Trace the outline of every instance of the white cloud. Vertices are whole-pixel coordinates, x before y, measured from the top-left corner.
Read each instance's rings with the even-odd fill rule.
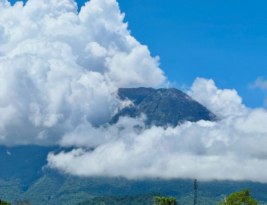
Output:
[[[263,182],[267,182],[267,175],[264,170],[267,168],[267,131],[266,127],[267,111],[263,109],[250,109],[242,105],[241,99],[234,90],[221,90],[217,88],[212,80],[198,78],[193,84],[189,93],[198,96],[200,103],[206,103],[216,113],[227,113],[221,115],[222,119],[214,122],[207,121],[187,122],[174,128],[172,126],[165,129],[161,127],[152,127],[146,130],[142,119],[121,118],[116,125],[99,129],[95,129],[94,133],[87,131],[84,133],[72,133],[69,135],[65,135],[61,142],[64,146],[74,145],[81,148],[74,149],[70,152],[57,154],[50,153],[48,157],[49,166],[53,168],[57,168],[65,172],[81,176],[121,176],[132,179],[147,177],[174,178],[196,178],[202,180],[220,179],[235,180],[249,180]],[[87,151],[89,147],[95,147],[95,150]],[[230,108],[226,107],[226,103]]]
[[[263,80],[265,79],[262,77],[258,77],[260,78],[257,78],[253,84],[248,87],[253,88],[260,88],[264,90],[267,90],[267,80]]]
[[[122,104],[115,98],[115,92],[119,87],[158,86],[165,82],[166,78],[159,66],[158,57],[152,58],[147,47],[139,43],[130,33],[124,20],[124,14],[120,12],[117,0],[92,0],[86,3],[78,14],[75,0],[29,0],[24,7],[22,2],[17,2],[13,7],[7,0],[0,0],[0,108],[1,112],[0,123],[0,140],[0,144],[14,145],[19,144],[56,144],[67,133],[73,132],[80,127],[90,127],[108,122],[112,115]]]
[[[145,128],[142,117],[138,119],[121,118],[117,124],[95,127],[108,121],[119,107],[128,106],[131,102],[119,102],[116,98],[115,93],[119,87],[136,87],[141,86],[154,87],[167,84],[163,71],[159,69],[159,57],[152,58],[148,48],[137,41],[127,29],[127,23],[123,23],[124,15],[119,11],[118,3],[114,0],[92,0],[86,3],[78,14],[75,0],[29,0],[24,7],[21,1],[12,6],[5,0],[0,1],[0,144],[14,145],[25,144],[59,144],[63,146],[73,146],[78,147],[69,153],[52,154],[48,156],[49,166],[75,175],[92,176],[96,175],[123,176],[130,178],[155,177],[169,178],[176,177],[207,179],[220,179],[249,180],[267,182],[266,161],[267,132],[266,127],[267,113],[265,109],[251,109],[244,106],[241,98],[235,90],[222,90],[217,88],[212,80],[198,78],[187,93],[214,112],[220,120],[213,122],[200,121],[195,123],[187,122],[174,128],[170,127],[166,129],[159,127]]]
[[[212,79],[208,80],[201,78],[197,78],[194,82],[187,94],[199,102],[213,112],[217,117],[222,118],[226,117],[243,115],[248,109],[242,103],[242,99],[238,94],[236,90],[224,89],[225,90],[218,89],[215,85],[214,81]]]

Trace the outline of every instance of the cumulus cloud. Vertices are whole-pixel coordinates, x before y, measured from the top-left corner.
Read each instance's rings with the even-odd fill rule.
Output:
[[[87,136],[81,135],[79,145],[74,140],[74,136],[80,135],[75,133],[63,138],[62,143],[66,145],[70,145],[83,146],[66,153],[63,152],[56,155],[51,152],[48,157],[49,166],[75,175],[84,176],[122,176],[131,179],[149,177],[172,178],[197,178],[201,180],[221,179],[236,180],[250,180],[254,181],[267,182],[267,175],[264,170],[267,168],[267,129],[265,123],[267,120],[267,111],[261,108],[255,109],[248,108],[243,105],[240,97],[235,90],[222,90],[216,87],[212,80],[197,78],[188,92],[192,96],[196,96],[199,102],[203,103],[215,113],[221,117],[221,119],[213,122],[203,120],[196,122],[186,122],[176,127],[169,127],[166,129],[154,126],[148,129],[145,126],[142,118],[133,119],[122,117],[116,125],[99,129],[97,134],[86,132]],[[88,148],[96,142],[99,144],[92,150],[88,151]],[[89,136],[96,136],[102,141],[96,141]]]
[[[130,33],[124,20],[124,14],[120,10],[116,0],[92,0],[88,2],[77,13],[77,3],[73,0],[28,0],[25,6],[19,1],[13,6],[6,0],[0,0],[0,109],[1,113],[0,120],[0,144],[16,145],[21,144],[57,144],[61,137],[82,127],[90,128],[108,122],[112,115],[124,103],[117,101],[115,93],[119,87],[159,86],[167,80],[159,66],[159,57],[151,57],[147,46],[141,45]]]
[[[147,47],[141,44],[130,34],[116,0],[90,0],[78,13],[76,2],[72,0],[28,0],[25,6],[19,1],[13,6],[6,0],[0,0],[0,144],[12,145],[29,144],[51,145],[56,144],[67,147],[77,147],[70,152],[48,155],[48,166],[71,174],[83,176],[123,176],[129,178],[153,177],[170,178],[227,179],[267,182],[267,175],[264,171],[267,167],[267,129],[265,123],[267,119],[267,112],[264,108],[251,109],[242,104],[242,99],[235,90],[219,89],[212,80],[197,78],[187,93],[208,108],[218,116],[218,120],[214,122],[204,121],[184,123],[175,127],[164,128],[154,126],[148,129],[144,124],[145,115],[135,119],[123,117],[114,125],[105,124],[119,108],[132,104],[128,101],[122,102],[116,98],[116,90],[121,87],[154,87],[168,84],[163,72],[159,67],[159,57],[152,58]]]
[[[236,90],[224,89],[218,89],[215,84],[215,82],[211,79],[207,80],[202,78],[197,78],[194,82],[187,94],[199,102],[213,112],[217,117],[222,118],[233,116],[237,116],[242,115],[247,111],[247,108],[242,103],[242,99],[238,94]]]

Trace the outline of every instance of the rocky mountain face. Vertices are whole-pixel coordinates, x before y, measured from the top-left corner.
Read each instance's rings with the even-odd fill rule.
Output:
[[[209,110],[186,94],[181,91],[174,88],[166,89],[141,88],[122,88],[118,90],[118,97],[122,100],[129,100],[133,102],[133,104],[120,110],[116,115],[112,118],[111,123],[116,123],[121,116],[137,117],[144,113],[147,117],[146,124],[149,125],[164,126],[169,125],[176,126],[181,123],[185,121],[189,121],[194,122],[201,120],[207,120],[212,121],[216,119],[216,116]]]

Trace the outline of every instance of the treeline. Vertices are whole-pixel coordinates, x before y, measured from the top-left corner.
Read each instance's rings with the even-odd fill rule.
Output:
[[[166,197],[159,193],[150,193],[146,194],[133,195],[117,196],[110,196],[94,197],[84,202],[76,204],[78,205],[179,205],[179,203],[175,198],[171,197]],[[239,192],[236,192],[231,194],[226,198],[217,205],[258,205],[258,204],[257,200],[253,199],[250,194],[250,189],[246,189]],[[30,204],[28,199],[25,201],[17,201],[16,200],[15,205],[23,205]],[[1,200],[0,201],[0,205],[11,205],[11,203]]]
[[[15,203],[15,205],[30,205],[30,204],[29,200],[16,200]],[[0,205],[11,205],[11,203],[5,201],[0,199]]]
[[[5,201],[0,199],[0,205],[11,205],[11,203]]]
[[[146,194],[131,195],[115,196],[110,196],[94,197],[84,202],[76,204],[79,205],[153,205],[157,202],[156,201],[155,197],[158,196],[162,197],[163,195],[159,193],[150,193]]]
[[[85,202],[77,204],[80,205],[178,205],[180,204],[176,199],[172,197],[168,197],[160,196],[162,194],[152,193],[148,194],[123,196],[113,196],[95,197]],[[231,194],[226,198],[217,205],[258,205],[258,204],[257,200],[253,199],[250,194],[250,189],[246,189],[239,192],[236,192]]]

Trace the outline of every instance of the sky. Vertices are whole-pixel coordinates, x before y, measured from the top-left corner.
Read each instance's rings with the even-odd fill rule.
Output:
[[[265,107],[267,86],[264,70],[267,61],[263,58],[266,45],[264,34],[266,27],[264,5],[259,2],[252,6],[243,1],[233,5],[226,1],[220,5],[210,1],[201,5],[197,2],[165,4],[160,1],[142,1],[91,0],[79,9],[74,0],[30,0],[24,5],[18,2],[12,5],[6,0],[0,0],[0,143],[9,146],[30,145],[74,147],[70,152],[50,153],[47,157],[47,166],[71,174],[81,176],[121,176],[131,179],[149,177],[172,178],[190,178],[204,180],[220,179],[225,180],[247,180],[267,183],[267,126],[267,111]],[[184,122],[174,127],[146,127],[144,123],[145,115],[136,118],[122,117],[116,124],[110,125],[109,121],[119,110],[132,104],[130,100],[121,100],[116,97],[117,90],[122,87],[179,87],[192,98],[206,107],[217,116],[217,121]]]
[[[267,38],[267,5],[266,1],[258,1],[255,4],[250,1],[199,1],[195,0],[191,1],[170,1],[166,2],[161,0],[151,1],[119,1],[121,8],[126,14],[126,19],[134,36],[143,43],[148,45],[153,55],[159,55],[161,58],[161,67],[165,72],[171,82],[176,82],[178,86],[184,85],[190,85],[196,76],[201,77],[214,79],[217,85],[222,88],[236,89],[243,99],[245,104],[252,107],[259,107],[263,105],[264,99],[264,93],[259,90],[249,89],[249,84],[253,83],[259,76],[266,77],[267,60],[266,56]]]
[[[249,84],[253,83],[259,76],[266,77],[267,61],[266,55],[267,39],[267,5],[266,1],[262,0],[255,2],[238,0],[236,1],[214,1],[210,0],[202,1],[193,0],[187,1],[178,1],[172,0],[167,2],[160,0],[146,0],[128,1],[123,0],[119,1],[122,11],[126,13],[126,21],[129,21],[129,27],[135,37],[143,43],[148,45],[153,55],[159,55],[161,58],[161,67],[165,72],[171,82],[176,82],[178,86],[184,85],[190,85],[196,76],[201,77],[214,79],[217,85],[222,88],[236,89],[248,107],[258,107],[263,106],[264,100],[264,93],[256,89],[249,89]]]
[[[253,83],[258,77],[266,78],[267,60],[266,56],[267,38],[267,2],[263,0],[255,2],[239,0],[235,1],[218,1],[206,0],[201,2],[196,0],[184,1],[179,1],[171,0],[167,2],[162,0],[118,0],[121,11],[126,14],[125,21],[129,23],[129,28],[133,36],[143,44],[148,46],[152,56],[160,56],[160,67],[165,73],[171,83],[171,86],[181,89],[185,86],[190,86],[196,77],[210,78],[215,80],[217,86],[221,88],[236,89],[246,105],[253,108],[265,106],[265,92],[257,88],[252,89],[249,85]],[[79,7],[83,6],[86,1],[77,1]]]

